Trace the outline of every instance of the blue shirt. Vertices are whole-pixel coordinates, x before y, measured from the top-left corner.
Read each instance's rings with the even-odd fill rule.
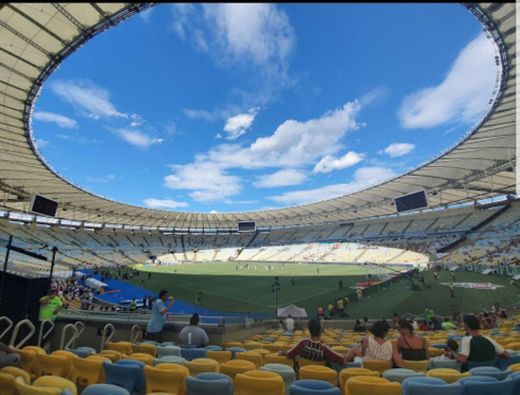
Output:
[[[164,303],[161,299],[157,299],[152,306],[152,313],[151,318],[147,326],[147,332],[156,333],[161,332],[164,326],[166,319],[166,314],[162,314],[161,312],[165,307]]]

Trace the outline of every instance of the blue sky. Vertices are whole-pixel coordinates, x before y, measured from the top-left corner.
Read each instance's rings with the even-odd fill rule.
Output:
[[[430,159],[458,141],[485,114],[497,80],[494,49],[476,19],[459,4],[241,4],[181,5],[161,4],[95,37],[65,61],[44,85],[32,116],[33,136],[42,155],[55,170],[84,189],[118,201],[146,207],[197,212],[245,211],[292,206],[332,198],[358,190],[405,172]]]

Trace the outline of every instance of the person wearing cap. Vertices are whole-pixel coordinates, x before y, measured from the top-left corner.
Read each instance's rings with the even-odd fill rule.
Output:
[[[62,309],[64,303],[61,297],[57,295],[57,291],[54,287],[48,290],[47,295],[42,297],[39,301],[40,305],[39,316],[39,324],[38,333],[44,321],[50,321],[54,322],[56,320],[58,312]],[[43,336],[41,342],[41,347],[45,348],[45,346],[50,339],[51,333],[53,331],[49,331],[49,333],[45,333],[46,331],[44,327],[43,332]]]

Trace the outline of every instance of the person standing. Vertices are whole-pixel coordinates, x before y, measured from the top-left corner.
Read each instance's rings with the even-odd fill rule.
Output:
[[[161,290],[159,293],[159,298],[153,303],[152,308],[152,312],[150,320],[147,326],[147,339],[152,340],[158,342],[162,342],[162,332],[166,319],[166,315],[169,309],[173,306],[174,302],[173,296],[168,297],[168,290]],[[169,299],[169,303],[166,307],[165,302]]]
[[[295,322],[291,315],[287,315],[289,316],[285,319],[285,326],[288,332],[294,332]]]
[[[43,296],[39,301],[40,304],[38,334],[40,330],[41,331],[46,332],[45,328],[42,329],[43,321],[55,321],[58,313],[62,308],[64,304],[60,296],[57,295],[57,290],[54,288],[50,288],[48,292],[47,296]],[[43,349],[50,339],[51,334],[52,330],[47,333],[43,333],[43,336],[41,340],[41,346]]]

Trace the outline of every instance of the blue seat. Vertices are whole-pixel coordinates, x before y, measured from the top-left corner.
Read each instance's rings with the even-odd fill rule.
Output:
[[[75,354],[81,358],[85,358],[88,356],[96,353],[96,351],[94,348],[90,347],[79,347],[71,351],[70,349],[70,351]]]
[[[416,377],[411,377],[406,379],[401,383],[402,395],[460,395],[461,389],[460,384],[448,384],[442,379],[424,376],[418,376]]]
[[[130,395],[129,391],[121,387],[115,385],[109,384],[95,384],[87,386],[82,392],[81,395]]]
[[[212,395],[216,394],[223,395],[233,395],[233,382],[231,378],[225,374],[205,372],[197,374],[195,377],[188,376],[186,379],[186,383],[188,391],[188,395]]]
[[[477,367],[475,368],[474,368],[469,371],[472,376],[487,376],[495,378],[499,380],[503,380],[512,372],[508,371],[503,371],[496,367]]]
[[[275,373],[279,375],[283,378],[285,386],[285,393],[289,395],[289,390],[291,385],[296,379],[296,374],[293,368],[289,366],[284,364],[272,363],[268,363],[260,367],[260,370],[270,371]]]
[[[158,346],[156,347],[157,351],[157,358],[161,358],[165,356],[171,356],[169,355],[179,356],[181,355],[181,351],[180,347],[174,346]]]
[[[432,344],[431,347],[439,349],[444,349],[446,346],[446,344],[436,343],[434,344]]]
[[[162,346],[176,346],[175,342],[169,341],[165,341],[167,342],[163,342],[159,345]]]
[[[138,367],[138,371],[136,374],[136,392],[140,393],[144,392],[146,385],[144,371],[145,363],[141,361],[128,359],[122,359],[118,361],[117,360],[116,365],[125,366],[134,366]]]
[[[464,381],[461,385],[462,390],[460,395],[519,395],[515,392],[516,386],[516,382],[513,380],[503,380],[505,381],[491,382]]]
[[[435,358],[431,358],[430,361],[430,369],[437,368],[447,368],[454,369],[458,371],[460,371],[461,368],[461,364],[455,360],[441,357],[437,357]]]
[[[467,361],[465,365],[467,370],[468,371],[469,371],[474,368],[481,367],[497,367],[497,362],[495,358],[494,360],[478,362],[474,361]]]
[[[398,368],[388,369],[384,371],[382,377],[392,382],[402,382],[409,377],[424,376],[424,373],[415,371],[410,369]]]
[[[169,356],[162,356],[164,357],[154,359],[154,365],[156,365],[162,363],[174,363],[178,364],[183,365],[187,362],[183,357],[179,356],[171,355],[167,355]]]
[[[341,395],[341,390],[337,387],[333,386],[329,383],[324,381],[318,380],[298,380],[293,383],[290,388],[290,395]]]
[[[511,381],[512,381],[515,383],[515,387],[514,391],[516,391],[515,394],[520,393],[520,372],[514,372],[509,375],[506,380]]]
[[[141,371],[140,367],[137,365],[123,365],[115,364],[104,362],[103,367],[105,375],[105,384],[111,384],[117,386],[122,387],[127,390],[131,394],[135,394],[139,393],[139,375]]]
[[[520,355],[516,355],[506,359],[501,358],[497,358],[497,367],[502,370],[506,370],[509,366],[516,363],[520,363]]]
[[[206,358],[207,356],[207,350],[203,348],[183,348],[185,347],[181,348],[181,356],[187,360],[188,361],[190,361],[196,358]]]
[[[220,346],[216,345],[209,345],[205,347],[206,350],[217,351],[221,351],[224,349]]]
[[[244,348],[240,347],[229,347],[224,349],[227,351],[231,351],[232,355],[232,359],[236,359],[235,358],[236,353],[241,352],[243,352],[248,351]]]
[[[464,377],[456,381],[460,384],[466,381],[481,382],[495,382],[499,381],[498,379],[490,376],[467,376],[469,377]]]

